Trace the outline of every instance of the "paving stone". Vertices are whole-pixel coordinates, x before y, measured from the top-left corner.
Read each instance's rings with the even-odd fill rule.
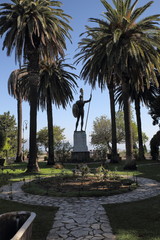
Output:
[[[66,229],[70,230],[77,227],[77,225],[75,224],[67,224],[65,225]]]
[[[100,229],[100,224],[96,223],[94,224],[92,224],[91,227],[92,228],[97,230]]]
[[[76,239],[80,237],[84,237],[88,235],[88,231],[84,231],[74,230],[76,231],[72,231],[71,234],[72,236],[76,237]]]
[[[96,236],[91,239],[93,240],[102,240],[103,239],[104,240],[104,237],[102,236]]]
[[[61,219],[61,222],[64,223],[74,223],[76,222],[72,219],[68,218]]]

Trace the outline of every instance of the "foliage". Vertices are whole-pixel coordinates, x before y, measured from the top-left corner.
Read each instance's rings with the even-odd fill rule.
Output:
[[[125,134],[124,119],[124,113],[125,112],[120,111],[116,112],[116,124],[117,138],[117,142],[120,143],[124,143],[125,139]]]
[[[40,105],[42,109],[47,109],[47,104],[48,98],[54,104],[58,107],[63,106],[61,107],[66,108],[67,104],[71,101],[73,101],[73,93],[77,90],[74,88],[78,86],[75,80],[75,79],[79,77],[75,74],[66,70],[70,69],[72,71],[76,69],[70,64],[66,64],[65,59],[60,58],[55,60],[51,62],[43,61],[41,61],[40,66],[40,83],[38,91],[39,98],[38,101],[38,105]]]
[[[63,10],[60,8],[62,4],[60,1],[37,1],[31,0],[29,1],[26,0],[22,1],[12,1],[12,3],[4,3],[0,4],[0,32],[1,36],[4,35],[3,49],[7,47],[7,55],[11,55],[13,48],[15,48],[16,61],[18,59],[19,62],[28,58],[28,52],[31,48],[31,46],[36,49],[39,48],[39,56],[43,58],[49,57],[50,58],[54,58],[52,57],[59,54],[63,56],[65,47],[66,49],[65,38],[71,39],[70,38],[69,30],[72,30],[68,23],[71,18],[69,15],[65,14]],[[24,57],[22,60],[22,56]]]
[[[156,96],[158,97],[154,99],[156,100],[150,102],[149,107],[149,113],[151,116],[153,120],[153,125],[155,125],[159,124],[160,118],[160,103],[159,105],[160,101],[160,96]]]
[[[66,162],[69,158],[70,160],[71,151],[72,147],[70,143],[68,141],[66,142],[63,141],[59,142],[59,143],[56,148],[56,157],[58,161]]]
[[[98,149],[103,147],[104,150],[111,150],[111,145],[110,147],[111,139],[111,123],[110,118],[109,120],[106,116],[102,116],[98,118],[98,116],[93,122],[93,130],[91,134],[91,144],[96,146]]]
[[[150,142],[150,146],[151,152],[152,160],[154,160],[158,161],[159,155],[160,138],[160,131],[158,131],[152,138]]]
[[[44,128],[40,130],[37,134],[37,141],[38,145],[45,148],[45,151],[48,151],[48,129],[49,128],[45,127]],[[64,132],[64,128],[62,128],[59,126],[55,126],[57,125],[53,126],[53,132],[54,138],[55,150],[59,148],[59,146],[64,139],[65,141],[65,137],[63,133]]]
[[[97,151],[98,150],[105,151],[111,151],[111,121],[107,117],[103,115],[104,116],[98,117],[93,122],[93,130],[91,134],[91,144],[96,146]],[[125,135],[124,118],[124,114],[122,111],[118,111],[117,113],[116,111],[116,123],[117,139],[117,143],[124,143],[125,139]],[[132,130],[132,134],[134,146],[136,146],[138,141],[138,135],[137,126],[133,118],[133,111],[132,113],[132,119],[131,124]],[[143,138],[144,144],[148,139],[148,138],[144,132],[143,134]]]
[[[6,135],[4,131],[2,130],[0,130],[0,152],[2,150],[5,145],[6,139]]]
[[[2,115],[0,115],[0,130],[5,132],[6,138],[5,145],[5,149],[3,150],[7,151],[9,157],[10,156],[15,156],[16,152],[16,147],[17,143],[16,139],[17,137],[17,133],[16,135],[17,130],[16,121],[14,115],[10,115],[10,114],[9,110],[8,112],[4,112],[4,114]],[[3,154],[3,152],[0,153]]]
[[[78,167],[78,169],[81,173],[83,177],[89,173],[90,171],[90,169],[87,164],[81,163],[83,164],[78,164],[77,169]]]
[[[74,175],[66,175],[62,174],[56,177],[46,178],[39,178],[29,184],[27,183],[23,186],[23,190],[28,193],[35,194],[51,196],[55,197],[89,197],[108,196],[123,193],[135,189],[136,186],[132,180],[124,179],[117,175],[107,175],[107,171],[99,169],[99,171],[94,174],[90,174],[90,169],[86,164],[82,164],[78,169],[80,170],[72,174]]]

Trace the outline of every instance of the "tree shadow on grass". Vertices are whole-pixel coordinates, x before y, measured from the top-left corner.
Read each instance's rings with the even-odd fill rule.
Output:
[[[157,196],[152,198],[140,201],[128,203],[116,204],[104,205],[105,209],[110,221],[113,231],[116,235],[118,240],[138,240],[140,239],[151,240],[153,239],[160,240],[160,213],[159,208],[160,196]]]

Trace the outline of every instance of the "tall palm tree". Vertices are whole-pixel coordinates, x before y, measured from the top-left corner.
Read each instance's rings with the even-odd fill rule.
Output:
[[[115,102],[115,96],[114,92],[115,88],[115,81],[114,77],[115,77],[113,73],[111,81],[107,84],[109,92],[110,102],[111,119],[112,136],[112,142],[111,159],[111,163],[114,163],[119,162],[120,159],[117,151],[117,138],[116,123],[116,119]]]
[[[0,36],[5,35],[3,43],[3,49],[7,48],[7,55],[11,55],[12,50],[15,49],[15,53],[16,59],[21,63],[23,58],[24,62],[28,61],[28,72],[31,86],[29,98],[30,108],[30,125],[29,148],[29,160],[27,168],[27,172],[34,171],[38,171],[38,164],[36,160],[37,156],[36,136],[37,126],[37,88],[40,82],[39,67],[39,61],[45,57],[51,58],[60,54],[62,57],[64,54],[64,50],[66,47],[65,40],[66,36],[70,40],[69,30],[72,28],[68,24],[68,20],[70,17],[64,13],[61,8],[60,10],[61,2],[57,1],[47,0],[11,0],[12,3],[4,3],[0,4]]]
[[[77,86],[75,79],[79,76],[66,70],[67,69],[72,69],[70,70],[76,69],[72,65],[66,64],[64,59],[60,58],[53,61],[49,60],[50,61],[44,60],[40,62],[40,83],[38,87],[38,108],[41,107],[43,111],[45,109],[47,110],[48,130],[48,160],[47,165],[54,165],[54,148],[53,123],[52,104],[59,108],[61,105],[65,109],[68,103],[73,100],[73,92]],[[24,77],[20,79],[20,86],[22,94],[26,96],[30,95],[31,88],[29,78],[29,74],[25,68],[26,73]]]
[[[153,68],[160,70],[159,59],[159,54],[157,54],[156,47],[160,45],[160,39],[158,34],[159,28],[157,24],[159,21],[159,15],[149,16],[143,19],[141,18],[143,13],[152,5],[152,0],[143,6],[135,9],[138,0],[134,1],[132,5],[132,0],[113,0],[113,7],[105,0],[101,0],[105,10],[103,15],[104,19],[90,18],[90,22],[95,23],[99,26],[95,27],[86,27],[86,36],[80,41],[79,46],[80,52],[75,56],[78,57],[77,62],[83,61],[83,65],[81,73],[84,78],[89,82],[100,81],[104,81],[104,76],[108,82],[111,81],[111,75],[115,72],[117,84],[121,84],[122,88],[124,105],[125,135],[126,141],[125,140],[126,148],[126,163],[125,168],[135,168],[135,164],[132,157],[133,145],[132,143],[130,113],[129,84],[132,83],[138,91],[143,88],[144,83],[149,87],[150,81],[151,81],[158,85],[157,78]]]
[[[78,76],[73,73],[69,72],[65,69],[69,69],[73,70],[75,68],[70,65],[65,63],[63,59],[58,59],[53,62],[49,62],[43,61],[40,66],[40,83],[38,91],[38,105],[40,105],[42,109],[47,109],[48,129],[48,160],[47,164],[49,165],[53,165],[54,163],[54,144],[53,121],[52,106],[52,102],[55,106],[59,107],[61,106],[65,109],[68,103],[73,100],[73,95],[72,90],[76,91],[75,90],[75,86],[77,86],[77,85],[74,79],[78,78],[76,77]]]
[[[22,149],[22,100],[23,100],[20,87],[20,82],[21,78],[25,76],[27,74],[21,69],[22,70],[16,69],[18,70],[14,70],[10,75],[8,81],[8,91],[10,95],[17,99],[17,114],[18,124],[17,141],[17,149],[16,162],[22,162],[23,158]],[[25,99],[25,96],[24,97]]]
[[[134,87],[130,85],[129,91],[129,95],[132,102],[134,102],[136,115],[137,122],[138,136],[139,153],[138,156],[140,160],[145,160],[144,150],[143,139],[142,129],[141,116],[141,109],[140,104],[142,103],[146,105],[148,107],[150,102],[154,101],[159,91],[158,88],[157,88],[151,83],[149,89],[145,84],[143,91],[141,89],[138,93]],[[122,92],[122,88],[123,87],[119,86],[115,89],[116,102],[120,102],[119,103],[120,108],[123,108],[123,101]]]

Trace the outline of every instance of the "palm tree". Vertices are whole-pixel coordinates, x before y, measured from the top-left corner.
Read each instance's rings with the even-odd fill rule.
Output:
[[[77,85],[74,79],[78,76],[64,69],[69,69],[73,70],[75,68],[70,65],[65,63],[63,63],[64,59],[57,59],[57,60],[53,62],[49,62],[43,61],[40,66],[40,83],[38,91],[38,105],[40,105],[42,109],[47,109],[48,129],[48,160],[47,164],[49,165],[53,165],[54,163],[54,144],[53,125],[52,104],[52,102],[55,106],[59,107],[61,106],[65,109],[68,103],[73,100],[73,97],[72,90],[75,90],[75,86],[77,86]]]
[[[145,19],[140,18],[147,8],[152,4],[152,0],[143,6],[135,9],[138,0],[131,3],[131,0],[113,0],[113,7],[105,0],[101,0],[105,10],[103,15],[104,19],[90,18],[90,22],[95,23],[99,26],[95,27],[87,27],[86,33],[86,37],[82,39],[79,44],[80,50],[76,57],[78,57],[78,64],[81,60],[83,63],[81,74],[88,82],[94,83],[92,82],[96,81],[104,83],[104,77],[109,82],[111,81],[111,77],[113,73],[116,75],[116,84],[122,85],[124,109],[126,154],[126,163],[125,168],[135,168],[135,164],[132,157],[133,146],[132,142],[131,129],[130,108],[129,89],[129,84],[132,83],[138,91],[143,88],[144,83],[149,87],[151,81],[158,85],[157,78],[153,68],[160,70],[159,61],[159,54],[157,54],[156,47],[160,45],[160,39],[158,34],[159,30],[157,24],[159,21],[159,15],[155,15],[144,18]]]
[[[23,158],[22,149],[22,100],[23,100],[20,87],[20,82],[21,78],[25,76],[27,74],[21,69],[22,70],[16,69],[18,70],[14,70],[10,75],[8,81],[8,91],[10,95],[17,99],[17,112],[18,124],[17,141],[17,149],[16,162],[22,162]]]
[[[76,68],[66,63],[63,63],[65,60],[61,58],[54,61],[47,61],[45,60],[40,62],[40,83],[38,87],[38,107],[42,107],[42,110],[47,109],[48,131],[48,160],[47,165],[54,165],[54,147],[53,124],[52,107],[52,103],[57,107],[61,106],[65,109],[68,103],[73,100],[73,95],[72,91],[75,91],[75,87],[77,87],[77,84],[74,79],[78,77],[76,74],[69,72],[64,68],[72,70]],[[23,95],[30,95],[30,82],[28,73],[26,68],[26,75],[21,78],[20,85],[21,91]]]
[[[0,4],[0,34],[2,37],[5,33],[3,44],[3,49],[7,48],[7,55],[11,55],[12,50],[15,49],[15,53],[16,59],[20,64],[24,59],[24,62],[28,61],[27,70],[29,75],[30,87],[31,85],[29,98],[30,108],[30,119],[29,154],[29,160],[27,168],[27,172],[34,171],[38,171],[39,168],[36,160],[37,156],[36,136],[37,126],[37,88],[40,82],[39,67],[39,61],[45,57],[47,58],[51,58],[60,54],[62,57],[64,54],[64,50],[66,47],[65,40],[66,36],[70,40],[69,30],[72,30],[68,24],[68,20],[69,16],[64,13],[62,9],[58,8],[62,5],[59,1],[45,0],[11,0],[12,3],[6,3]]]
[[[110,82],[107,84],[109,92],[110,102],[111,119],[112,136],[112,144],[111,159],[111,163],[115,163],[120,161],[120,160],[117,150],[117,138],[116,123],[116,119],[115,102],[115,93],[114,95],[115,87],[115,81],[114,76],[115,78],[114,74],[113,74]]]
[[[134,102],[136,115],[137,123],[138,135],[139,155],[138,153],[139,160],[145,160],[144,150],[143,139],[142,129],[141,116],[140,103],[142,103],[146,105],[148,108],[149,103],[153,101],[156,97],[158,93],[158,88],[157,88],[151,83],[149,89],[145,84],[143,91],[141,89],[138,93],[136,90],[134,87],[135,86],[130,86],[129,91],[129,95],[132,102]],[[115,89],[116,102],[120,102],[119,103],[120,108],[123,108],[123,101],[122,92],[122,88],[123,87],[119,86]]]

